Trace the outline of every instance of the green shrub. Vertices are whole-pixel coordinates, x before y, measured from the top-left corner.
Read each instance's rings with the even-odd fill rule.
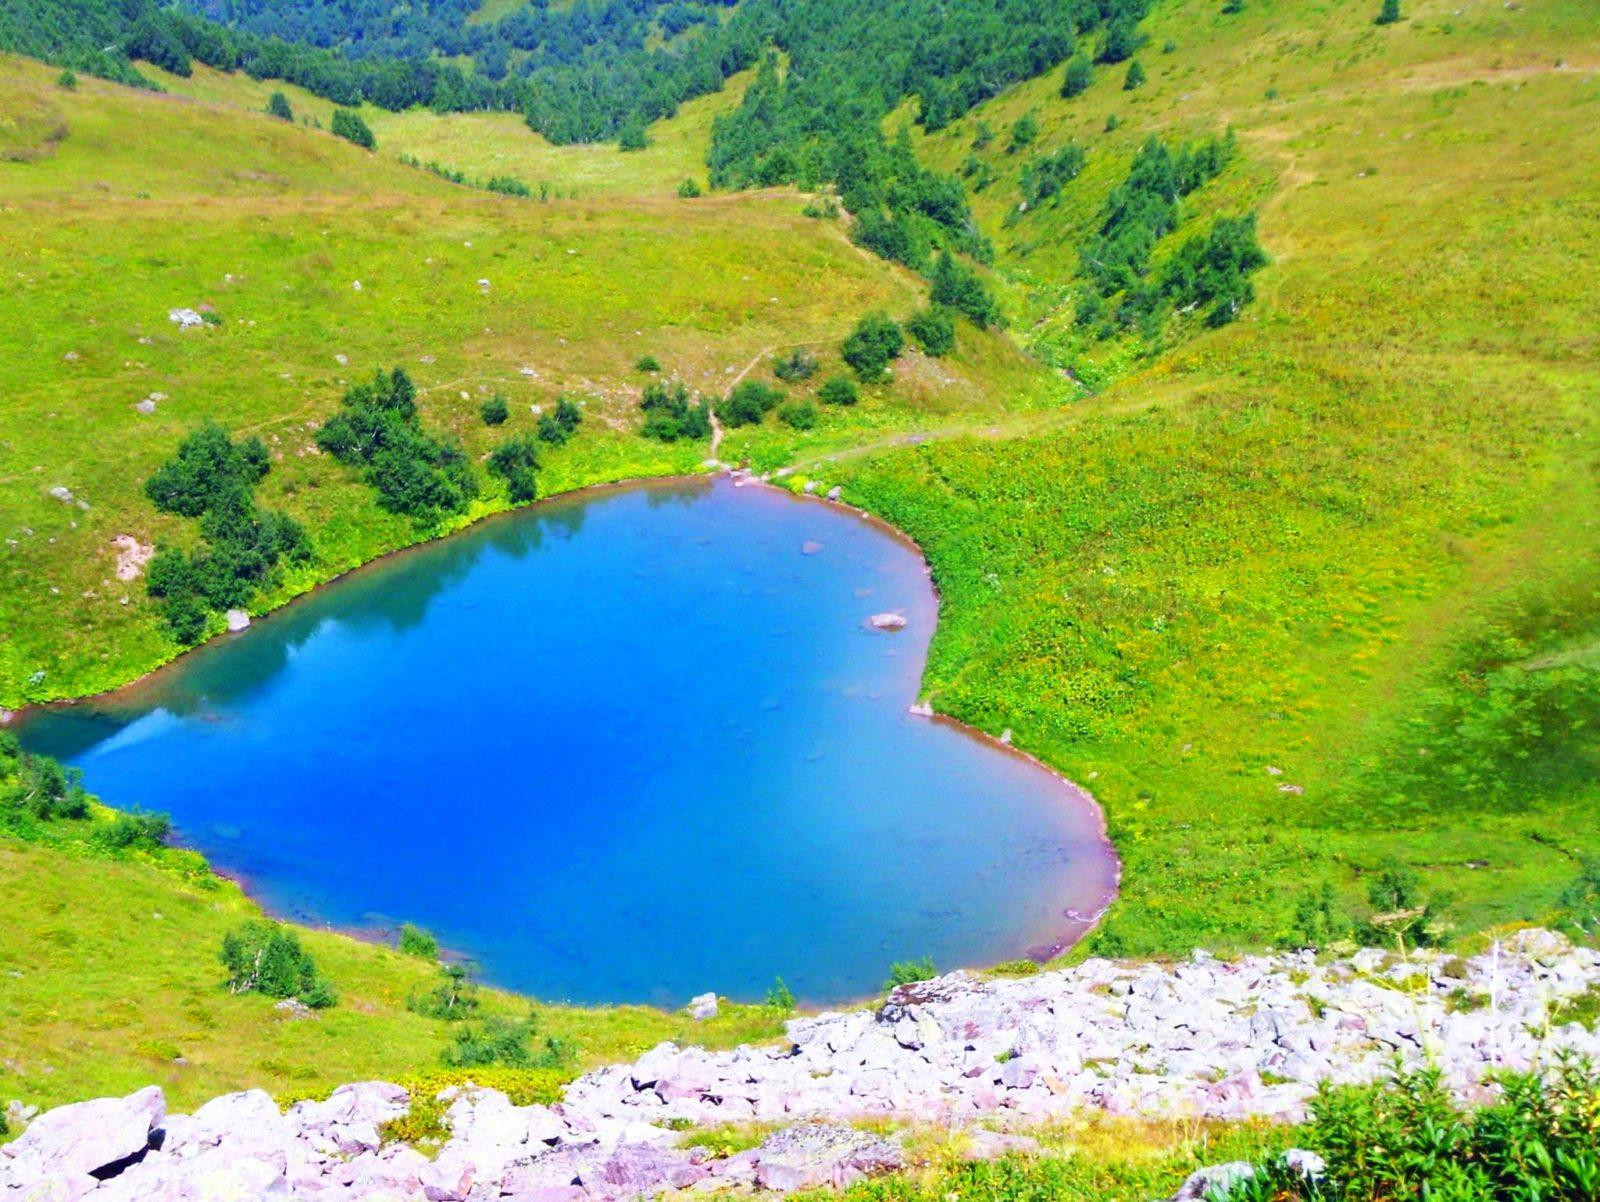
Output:
[[[509,419],[509,407],[504,397],[498,393],[480,404],[480,416],[485,425],[493,427],[503,425]]]
[[[841,347],[841,356],[864,383],[884,379],[888,364],[900,355],[904,348],[904,339],[900,326],[882,312],[874,312],[862,317]]]
[[[934,961],[930,956],[914,960],[895,962],[891,966],[884,988],[891,991],[900,986],[928,980],[938,975]]]
[[[826,404],[838,406],[853,406],[859,401],[859,391],[855,382],[846,376],[835,376],[826,381],[818,391],[818,399]]]
[[[1139,60],[1135,58],[1130,61],[1123,83],[1123,91],[1130,91],[1135,90],[1144,84],[1147,78],[1146,73]]]
[[[1397,862],[1390,862],[1380,869],[1369,885],[1367,896],[1373,911],[1356,925],[1356,937],[1369,946],[1432,946],[1441,941],[1444,929],[1441,913],[1445,904],[1444,899],[1424,897],[1417,874]]]
[[[1081,173],[1087,154],[1075,143],[1070,143],[1056,153],[1036,157],[1024,166],[1021,178],[1022,195],[1030,206],[1036,206],[1056,195],[1063,186],[1075,179]]]
[[[492,1066],[532,1069],[560,1069],[576,1060],[576,1051],[564,1041],[553,1037],[546,1037],[538,1049],[530,1048],[530,1042],[537,1033],[537,1017],[530,1013],[525,1019],[515,1020],[496,1015],[487,1016],[480,1022],[457,1030],[449,1047],[442,1053],[441,1061],[448,1068],[472,1068]]]
[[[622,152],[633,152],[645,150],[650,144],[643,118],[636,114],[626,120],[619,132],[618,145]]]
[[[1379,13],[1374,19],[1374,24],[1381,26],[1393,24],[1402,20],[1402,15],[1400,7],[1400,0],[1383,0]]]
[[[1582,861],[1579,875],[1562,893],[1559,903],[1562,923],[1583,936],[1592,937],[1600,933],[1600,856],[1586,858]]]
[[[1069,60],[1063,79],[1061,94],[1063,98],[1073,98],[1085,92],[1092,82],[1092,65],[1088,56],[1080,53]]]
[[[269,115],[287,122],[292,122],[294,118],[292,108],[285,94],[280,91],[276,91],[271,94],[266,110]]]
[[[709,437],[712,432],[709,407],[702,401],[692,401],[688,387],[680,380],[674,379],[669,381],[653,381],[646,386],[639,405],[646,415],[641,434],[653,440],[670,443],[680,440],[698,441]]]
[[[581,424],[583,415],[581,408],[567,397],[563,396],[558,398],[555,409],[550,413],[542,414],[537,425],[537,435],[540,440],[553,446],[562,446],[575,434]]]
[[[661,366],[658,360],[652,355],[644,355],[638,359],[635,365],[636,370],[645,373],[655,373],[661,371]]]
[[[817,358],[809,349],[801,347],[794,349],[776,361],[773,370],[774,374],[779,380],[790,383],[808,380],[817,372],[819,365]]]
[[[950,353],[955,347],[955,330],[954,321],[949,310],[939,306],[931,306],[920,311],[907,321],[905,328],[930,356],[939,357]]]
[[[77,85],[77,78],[73,70],[67,69],[61,72],[56,81],[58,86],[66,90],[76,91]],[[0,1133],[4,1133],[4,1127],[0,1125]],[[3,1115],[0,1115],[0,1122],[3,1122]]]
[[[692,178],[687,178],[678,186],[678,197],[686,199],[692,199],[699,198],[702,194],[702,190],[699,184]]]
[[[540,464],[537,443],[533,437],[523,435],[509,440],[494,450],[489,457],[488,466],[490,473],[506,482],[509,499],[516,505],[533,501],[537,495],[537,477]]]
[[[341,108],[335,108],[331,124],[331,132],[337,136],[369,150],[375,150],[376,142],[374,135],[361,116],[353,110]]]
[[[782,401],[783,392],[759,380],[747,379],[736,385],[727,398],[716,406],[716,414],[729,428],[760,424],[766,415]]]
[[[799,401],[783,405],[778,411],[779,420],[793,429],[803,431],[813,429],[817,420],[817,411],[810,402]]]
[[[146,573],[146,591],[158,601],[169,630],[180,643],[193,643],[204,634],[210,612],[244,606],[263,588],[275,582],[280,564],[305,562],[311,555],[310,541],[301,527],[285,514],[258,509],[253,500],[253,489],[267,473],[270,460],[264,444],[255,436],[235,444],[221,428],[209,422],[184,439],[175,457],[161,466],[145,483],[145,495],[162,511],[200,520],[201,545],[190,554],[170,547],[154,557]]]
[[[296,934],[285,926],[266,920],[246,921],[225,935],[219,957],[227,973],[227,987],[231,993],[255,992],[273,998],[295,998],[311,1008],[331,1008],[336,1002],[336,996],[330,984],[317,974],[313,960],[303,949]]]
[[[932,278],[931,299],[935,305],[944,306],[962,313],[982,329],[997,325],[1001,322],[998,307],[988,289],[976,272],[962,265],[947,249],[942,252],[935,266]]]
[[[777,977],[767,991],[765,996],[764,1003],[767,1007],[784,1012],[792,1012],[796,1007],[796,999],[792,991],[781,977]]]
[[[150,850],[162,846],[170,834],[171,826],[170,818],[165,814],[135,810],[117,813],[109,822],[99,825],[94,833],[95,840],[103,850],[113,853],[135,849]]]
[[[414,991],[407,999],[407,1009],[424,1017],[449,1022],[463,1021],[477,1016],[480,1005],[477,986],[466,969],[457,965],[442,965],[440,978],[435,985]]]
[[[1038,136],[1039,128],[1037,116],[1032,110],[1028,110],[1013,124],[1007,149],[1008,153],[1014,153],[1032,144]]]
[[[407,922],[400,929],[398,944],[400,951],[405,954],[431,960],[437,958],[439,950],[437,939],[430,932]]]
[[[1600,1080],[1589,1063],[1566,1058],[1546,1074],[1507,1074],[1500,1079],[1501,1098],[1475,1112],[1458,1111],[1437,1067],[1394,1072],[1388,1079],[1370,1086],[1323,1087],[1310,1105],[1310,1120],[1297,1142],[1320,1154],[1326,1162],[1324,1178],[1314,1184],[1280,1160],[1260,1165],[1256,1174],[1224,1195],[1229,1202],[1429,1202],[1489,1202],[1502,1199],[1547,1202],[1590,1202],[1600,1195]]]
[[[320,447],[344,464],[363,466],[365,479],[377,491],[380,507],[425,524],[437,522],[442,516],[463,512],[478,494],[479,482],[460,447],[432,438],[422,430],[415,403],[415,387],[402,368],[397,367],[390,373],[376,372],[372,383],[355,385],[345,393],[340,411],[326,421],[316,436]]]
[[[498,194],[505,195],[526,199],[531,199],[533,195],[532,189],[525,183],[516,177],[508,176],[493,176],[483,185],[487,190]]]

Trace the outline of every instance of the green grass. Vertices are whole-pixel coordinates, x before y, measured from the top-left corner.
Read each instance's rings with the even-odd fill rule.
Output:
[[[111,860],[0,837],[0,911],[6,918],[0,945],[0,1026],[5,1032],[5,1052],[0,1064],[0,1095],[46,1106],[90,1096],[125,1093],[154,1082],[164,1086],[174,1107],[192,1106],[220,1092],[260,1086],[282,1099],[317,1094],[345,1081],[436,1073],[450,1026],[407,1011],[406,995],[432,980],[436,970],[416,957],[330,931],[302,930],[302,941],[340,993],[339,1005],[305,1021],[280,1015],[269,998],[228,994],[217,955],[224,932],[260,911],[229,881],[197,882],[141,860]],[[722,1047],[779,1034],[783,1017],[762,1007],[724,1004],[718,1018],[702,1023],[647,1007],[584,1008],[538,1005],[540,1032],[576,1041],[580,1067],[636,1056],[664,1039],[689,1039]],[[486,1010],[523,1014],[526,1001],[486,989]]]
[[[1015,440],[941,441],[845,466],[846,497],[903,528],[926,548],[946,604],[924,689],[938,708],[993,732],[1002,729],[1097,793],[1127,871],[1101,947],[1151,952],[1279,939],[1298,891],[1327,877],[1355,898],[1364,872],[1395,856],[1421,869],[1429,888],[1452,894],[1461,927],[1542,917],[1596,838],[1593,729],[1529,758],[1528,773],[1492,802],[1418,785],[1393,796],[1394,759],[1431,740],[1424,685],[1472,705],[1468,647],[1489,628],[1531,657],[1591,638],[1600,621],[1595,525],[1599,303],[1582,266],[1600,257],[1600,181],[1571,146],[1595,146],[1600,54],[1579,5],[1550,2],[1514,10],[1470,5],[1459,18],[1420,4],[1408,25],[1380,38],[1362,13],[1299,4],[1251,5],[1237,27],[1193,4],[1164,7],[1149,22],[1155,47],[1171,32],[1179,51],[1145,56],[1152,81],[1131,101],[1104,79],[1077,101],[1050,100],[1051,80],[1028,85],[980,111],[997,130],[1034,105],[1050,138],[1079,137],[1095,159],[1124,156],[1149,133],[1190,136],[1231,120],[1250,159],[1196,197],[1195,218],[1258,186],[1263,165],[1278,178],[1261,211],[1261,239],[1275,258],[1244,321],[1128,373],[1113,389]],[[1063,241],[1001,256],[1012,278],[1070,270],[1072,242],[1101,195],[1090,175],[1039,222]],[[949,158],[971,137],[958,130],[937,140]],[[982,210],[1005,246],[996,196]],[[1125,115],[1114,136],[1099,135],[1108,109]]]
[[[59,92],[47,71],[9,60],[0,90],[55,107],[70,130],[48,158],[0,165],[12,275],[0,307],[1,417],[7,432],[0,444],[0,706],[99,691],[140,675],[176,653],[139,586],[115,579],[113,539],[125,533],[151,544],[192,538],[188,524],[157,514],[141,494],[142,480],[205,418],[265,438],[276,460],[261,499],[307,523],[319,559],[261,603],[269,605],[429,533],[381,512],[350,471],[311,451],[316,424],[335,410],[346,383],[402,363],[419,384],[424,421],[483,456],[498,439],[532,428],[532,410],[565,391],[585,399],[587,422],[576,442],[548,456],[540,488],[547,493],[623,478],[695,471],[706,446],[661,447],[637,437],[638,357],[648,351],[697,388],[719,392],[777,346],[803,340],[832,348],[861,311],[880,306],[908,312],[921,296],[921,282],[857,251],[834,225],[803,218],[795,195],[530,202],[459,188],[310,130],[243,112],[86,82],[77,93]],[[799,443],[824,448],[839,440],[842,428],[915,428],[1003,410],[1050,378],[996,337],[974,335],[965,354],[916,385],[880,394],[848,414],[833,414]],[[214,305],[220,325],[182,333],[166,319],[171,307]],[[512,405],[512,422],[491,433],[476,416],[480,400],[498,389]],[[1005,361],[1013,387],[991,393],[992,361]],[[47,495],[59,483],[90,506],[65,505]],[[153,416],[133,408],[150,393],[166,394]],[[490,494],[468,518],[506,506]]]

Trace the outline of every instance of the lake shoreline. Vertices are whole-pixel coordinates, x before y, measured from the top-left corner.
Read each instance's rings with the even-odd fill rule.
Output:
[[[1105,812],[1091,793],[1041,759],[957,718],[934,712],[931,703],[919,700],[927,661],[926,645],[916,672],[917,692],[913,694],[909,714],[949,728],[983,745],[986,755],[999,751],[1044,772],[1062,792],[1059,801],[1090,820],[1093,841],[1087,852],[1096,870],[1087,874],[1095,883],[1087,892],[1064,883],[1062,899],[1051,920],[1001,942],[1018,947],[1017,952],[985,963],[962,965],[980,972],[997,964],[1025,958],[1040,964],[1058,958],[1092,934],[1119,893],[1123,864],[1110,840]],[[484,527],[489,519],[524,515],[540,506],[548,510],[585,502],[607,493],[684,485],[711,487],[718,478],[728,479],[736,489],[756,486],[794,501],[814,501],[834,512],[844,511],[914,554],[931,595],[934,622],[927,635],[930,646],[944,602],[923,549],[902,531],[872,513],[838,500],[804,493],[738,469],[724,467],[688,475],[636,478],[585,485],[526,505],[485,515],[457,530],[389,551],[290,598],[266,616],[287,613],[296,602],[320,595],[325,587],[377,569],[402,555],[449,540],[450,535]],[[350,925],[322,921],[298,908],[270,905],[245,872],[211,866],[218,876],[233,882],[268,916],[310,929],[330,931],[378,945],[390,943],[390,929],[381,924]],[[91,699],[134,695],[153,687],[165,668],[191,657],[189,651],[134,680],[101,693],[31,706],[14,716],[19,726],[38,713],[67,708]],[[546,1004],[599,1006],[660,1003],[642,1002],[568,1002],[526,994]],[[191,651],[203,654],[227,646],[232,640],[213,637]],[[873,1000],[871,995],[826,1006],[859,1005]]]

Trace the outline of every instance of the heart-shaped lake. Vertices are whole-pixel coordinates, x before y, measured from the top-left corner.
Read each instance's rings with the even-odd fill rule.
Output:
[[[549,999],[675,1003],[704,990],[757,999],[779,975],[805,1000],[837,1001],[877,990],[892,961],[931,955],[942,969],[1010,958],[1083,929],[1068,912],[1098,908],[1114,886],[1115,868],[1092,803],[1042,767],[956,727],[910,714],[938,607],[919,555],[901,539],[839,507],[724,480],[649,484],[555,500],[373,565],[115,695],[30,716],[20,733],[28,747],[70,760],[110,805],[169,811],[183,840],[241,879],[277,914],[364,930],[413,921],[481,964],[486,979]],[[904,629],[874,629],[872,616],[901,615]]]

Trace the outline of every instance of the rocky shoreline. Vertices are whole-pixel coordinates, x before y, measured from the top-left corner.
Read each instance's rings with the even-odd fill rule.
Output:
[[[1469,958],[1431,951],[1402,956],[1371,950],[1323,963],[1310,952],[1218,959],[1202,952],[1172,965],[1092,960],[1062,971],[989,981],[961,972],[897,990],[879,1009],[796,1017],[781,1044],[716,1053],[665,1043],[630,1064],[599,1069],[574,1082],[559,1105],[518,1107],[494,1091],[462,1086],[442,1094],[449,1137],[434,1157],[382,1137],[380,1127],[410,1109],[404,1090],[381,1082],[344,1086],[325,1101],[300,1103],[284,1113],[261,1091],[224,1096],[186,1116],[168,1116],[159,1089],[63,1107],[34,1119],[20,1139],[0,1149],[0,1199],[187,1202],[258,1197],[447,1202],[604,1202],[690,1189],[787,1190],[843,1183],[902,1164],[899,1140],[848,1125],[863,1118],[964,1129],[972,1156],[1031,1151],[1030,1139],[1001,1133],[1087,1109],[1125,1115],[1297,1119],[1319,1084],[1371,1081],[1397,1062],[1435,1064],[1463,1101],[1488,1097],[1497,1070],[1537,1068],[1565,1051],[1600,1059],[1600,1035],[1560,1016],[1563,1005],[1600,990],[1600,954],[1543,931],[1522,931]],[[776,1127],[758,1147],[722,1158],[684,1143],[686,1130],[751,1122]]]

